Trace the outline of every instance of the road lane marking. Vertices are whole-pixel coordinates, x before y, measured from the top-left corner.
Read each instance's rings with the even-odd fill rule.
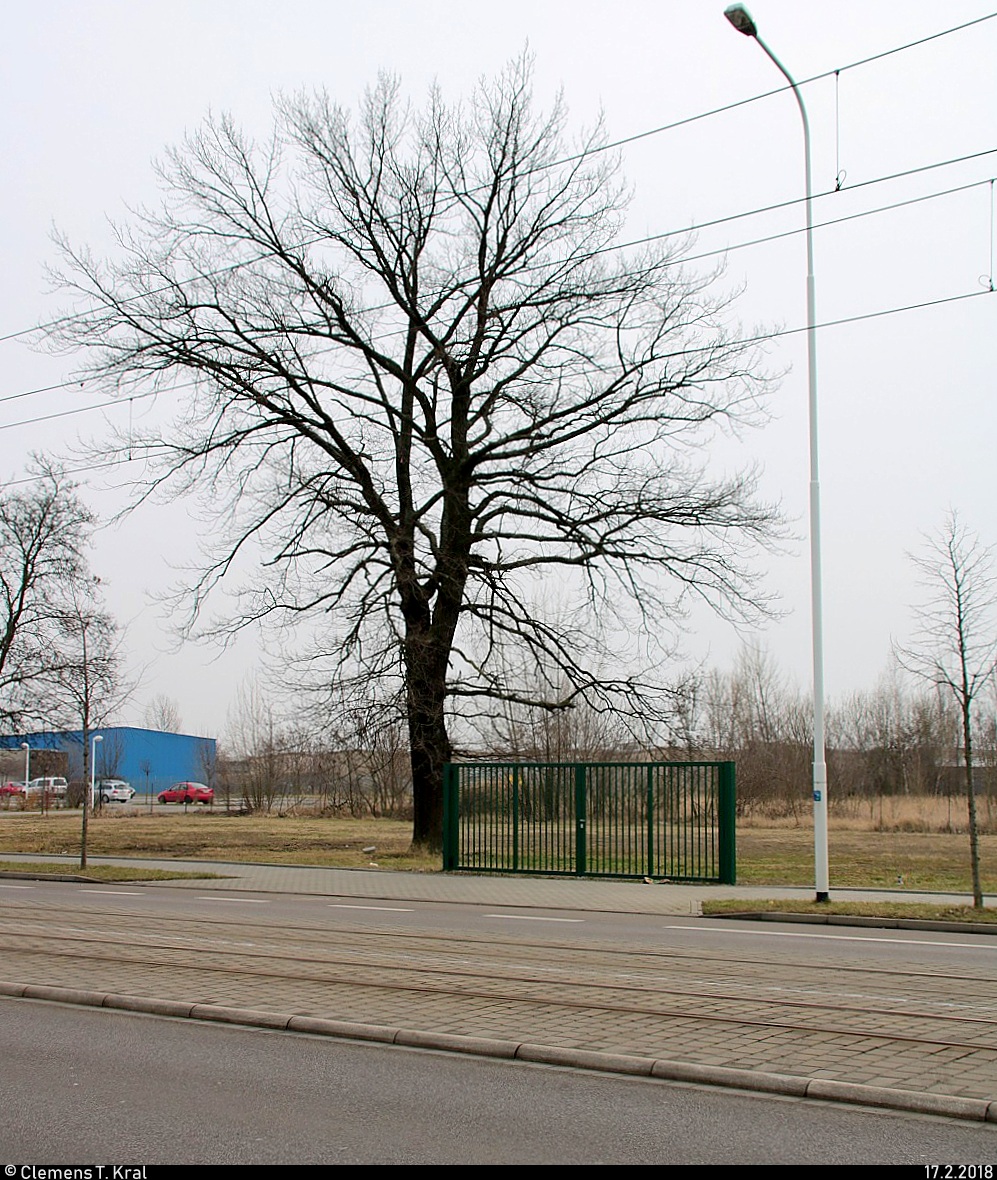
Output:
[[[248,904],[269,904],[269,901],[265,899],[253,899],[237,897],[207,896],[198,896],[198,900],[218,902],[224,902]]]
[[[484,917],[507,920],[515,920],[545,922],[572,923],[583,923],[585,919],[575,919],[555,917],[549,917],[526,915],[502,914],[485,914]]]
[[[412,908],[386,906],[366,905],[342,903],[327,903],[329,908],[343,908],[363,910],[369,910],[391,912],[413,912]]]
[[[724,932],[744,936],[800,938],[857,942],[880,942],[889,944],[986,950],[993,950],[997,948],[983,944],[975,944],[956,942],[937,941],[928,939],[912,939],[875,936],[851,936],[834,934],[785,932],[764,930],[752,931],[738,929],[724,928]],[[716,931],[716,927],[708,926],[704,927],[687,925],[669,924],[664,929],[703,931]]]
[[[87,894],[96,894],[117,896],[138,897],[145,896],[139,891],[116,891],[89,889],[84,889],[83,892]]]
[[[23,885],[5,884],[0,884],[0,888],[9,889],[25,889],[29,890],[34,888],[34,886]]]

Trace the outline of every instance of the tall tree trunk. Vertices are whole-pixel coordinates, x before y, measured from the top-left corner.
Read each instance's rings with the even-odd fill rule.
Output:
[[[405,642],[408,664],[407,689],[407,708],[414,808],[413,844],[434,852],[443,852],[443,766],[451,759],[452,749],[445,724],[446,664],[427,642]]]
[[[980,864],[975,791],[973,777],[973,764],[970,715],[971,701],[964,697],[962,704],[965,774],[968,804],[968,811],[973,899],[974,907],[982,908],[984,904],[980,876]]]

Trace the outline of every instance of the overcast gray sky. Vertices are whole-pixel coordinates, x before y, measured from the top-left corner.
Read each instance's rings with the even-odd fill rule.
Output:
[[[988,544],[994,543],[995,331],[993,182],[997,164],[997,18],[859,66],[859,62],[997,11],[993,0],[863,0],[758,0],[749,6],[768,44],[799,80],[828,74],[804,88],[814,139],[815,203],[815,238],[818,321],[869,317],[821,328],[818,344],[827,690],[832,699],[873,684],[888,663],[891,639],[909,636],[914,585],[907,552],[954,507]],[[324,86],[338,102],[353,104],[381,68],[397,72],[417,106],[434,78],[452,100],[530,45],[541,102],[562,86],[576,127],[604,112],[611,137],[623,139],[779,89],[781,77],[759,48],[728,25],[721,0],[529,0],[502,3],[372,0],[363,5],[309,0],[212,0],[153,2],[42,0],[7,11],[3,52],[3,285],[0,294],[0,337],[52,318],[64,304],[45,281],[53,226],[100,253],[114,249],[105,218],[126,219],[128,207],[157,199],[151,161],[212,111],[229,111],[250,131],[267,134],[275,92]],[[746,248],[750,240],[803,227],[801,206],[750,218],[744,213],[803,195],[803,149],[799,115],[790,93],[784,92],[627,143],[624,170],[635,190],[628,234],[701,228],[694,254],[729,249],[724,288],[743,288],[733,313],[746,329],[800,328],[805,322],[805,247],[802,233]],[[140,724],[147,701],[162,693],[176,699],[187,731],[222,735],[234,690],[256,667],[257,641],[249,635],[223,656],[202,647],[173,651],[162,613],[152,599],[191,555],[194,526],[184,502],[141,511],[99,534],[93,556],[141,681],[123,721]],[[780,594],[786,615],[757,638],[796,683],[809,686],[810,654],[805,337],[799,332],[771,340],[767,360],[785,375],[772,399],[773,422],[723,458],[762,463],[766,496],[780,500],[800,540],[768,569],[768,586]],[[103,415],[120,424],[141,408],[85,409],[105,400],[96,389],[64,389],[16,397],[70,377],[74,358],[38,353],[17,337],[0,342],[0,480],[18,480],[31,450],[63,454],[79,433],[99,433]],[[690,656],[726,667],[742,638],[726,625],[698,615],[685,646]],[[105,518],[121,504],[121,495],[84,472],[84,498]],[[926,200],[857,218],[852,215],[930,195]]]

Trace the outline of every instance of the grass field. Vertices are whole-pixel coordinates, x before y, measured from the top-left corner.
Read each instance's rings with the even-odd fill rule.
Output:
[[[962,922],[971,921],[997,927],[997,908],[975,909],[968,905],[948,905],[924,904],[907,901],[852,902],[835,900],[828,903],[779,899],[756,901],[717,899],[702,902],[703,915],[717,916],[766,913],[779,914],[807,914],[826,919],[830,915],[876,919],[879,923],[883,919]]]
[[[182,879],[220,879],[224,874],[208,872],[158,869],[138,866],[104,865],[90,865],[82,872],[76,865],[68,865],[60,861],[25,862],[0,859],[0,873],[57,876],[64,874],[83,877],[96,881],[112,881],[117,883],[133,881],[168,881]]]
[[[410,822],[401,820],[227,815],[221,811],[174,812],[154,815],[119,807],[90,818],[88,848],[89,856],[199,859],[358,868],[376,867],[421,872],[440,871],[440,859],[412,853]],[[862,829],[853,819],[846,823],[831,817],[829,843],[832,886],[963,892],[970,891],[968,840],[963,832]],[[813,884],[813,838],[810,826],[748,822],[739,826],[737,871],[739,884],[808,886]],[[81,813],[56,811],[48,814],[0,812],[0,857],[5,853],[79,854]],[[997,893],[997,836],[985,835],[980,840],[984,892]]]
[[[411,822],[384,819],[316,818],[236,815],[217,810],[178,811],[153,816],[119,806],[89,818],[88,856],[172,858],[363,868],[374,866],[390,869],[431,872],[440,870],[440,859],[411,854]],[[0,853],[79,854],[81,815],[79,811],[54,811],[45,815],[29,812],[0,813]]]
[[[968,837],[949,833],[841,831],[829,825],[829,860],[831,885],[840,887],[906,889],[913,891],[971,892]],[[745,885],[813,885],[814,853],[812,828],[803,827],[788,829],[743,828],[738,835],[738,883]],[[984,893],[997,892],[997,837],[985,836],[981,838],[981,874]]]

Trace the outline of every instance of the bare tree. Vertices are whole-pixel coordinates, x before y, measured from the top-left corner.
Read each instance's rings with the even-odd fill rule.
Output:
[[[181,729],[182,719],[177,702],[172,698],[164,694],[158,694],[150,703],[145,712],[145,721],[148,728],[164,732],[179,733]]]
[[[116,624],[102,607],[99,578],[80,579],[71,586],[58,621],[58,674],[51,687],[53,707],[80,729],[82,742],[82,767],[84,784],[88,784],[91,776],[91,732],[105,724],[127,696],[129,687],[124,680]],[[88,794],[85,786],[82,814],[81,849],[81,869],[87,866]]]
[[[974,703],[988,685],[997,667],[997,581],[994,576],[992,551],[964,526],[953,509],[937,535],[927,538],[924,553],[912,558],[920,573],[924,597],[916,609],[917,635],[912,647],[898,649],[898,657],[903,667],[951,694],[957,704],[961,721],[974,907],[984,906],[980,880],[979,845],[973,755]]]
[[[94,519],[76,496],[74,485],[57,469],[40,460],[35,462],[35,477],[23,491],[0,493],[0,716],[8,726],[20,726],[31,720],[47,720],[48,685],[59,672],[59,646],[55,641],[68,590],[86,575],[85,551]]]
[[[287,790],[287,763],[288,745],[286,727],[272,701],[257,682],[247,682],[239,688],[228,716],[229,739],[240,760],[242,804],[252,810],[269,812],[279,800],[283,800]]]
[[[908,680],[900,676],[900,668],[895,659],[872,692],[856,692],[830,713],[829,730],[840,782],[835,795],[866,798],[872,815],[876,800],[879,804],[881,825],[885,796],[928,796],[939,790],[941,759],[950,757],[952,743],[949,739],[954,702],[947,697],[940,699],[937,690],[912,692]]]
[[[414,840],[440,846],[443,764],[453,755],[448,719],[522,694],[503,677],[503,648],[525,651],[537,668],[528,704],[556,710],[576,701],[654,718],[658,705],[657,638],[673,629],[682,597],[701,596],[722,611],[751,615],[761,602],[744,561],[746,547],[770,537],[774,513],[756,501],[753,473],[710,478],[701,462],[716,434],[754,419],[761,385],[755,347],[727,329],[708,279],[685,273],[677,248],[652,242],[619,248],[627,196],[601,128],[572,143],[560,99],[546,115],[532,105],[529,60],[524,56],[462,106],[448,107],[435,88],[421,114],[402,102],[396,80],[382,76],[355,118],[321,94],[283,100],[271,142],[257,146],[228,119],[210,120],[160,169],[167,198],[120,232],[125,259],[106,265],[68,247],[67,283],[86,309],[59,329],[62,344],[91,350],[85,373],[123,394],[155,388],[179,407],[171,428],[126,440],[160,465],[139,494],[203,491],[230,529],[215,545],[193,593],[194,617],[211,589],[258,545],[271,577],[254,572],[228,630],[267,616],[317,614],[339,626],[324,648],[334,675],[391,680],[403,690],[414,793]],[[544,613],[540,590],[546,577],[571,588],[577,604],[567,624]]]

